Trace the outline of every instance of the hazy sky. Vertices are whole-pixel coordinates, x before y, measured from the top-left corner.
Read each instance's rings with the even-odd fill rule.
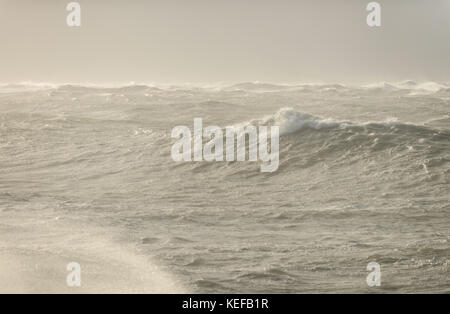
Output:
[[[382,7],[382,28],[369,28],[366,23],[368,0],[146,0],[79,0],[82,10],[82,27],[70,29],[66,23],[68,0],[0,0],[0,82],[22,82],[20,81],[90,83],[150,82],[159,83],[263,81],[270,82],[364,82],[412,79],[421,80],[450,81],[450,0],[390,0],[378,1]]]

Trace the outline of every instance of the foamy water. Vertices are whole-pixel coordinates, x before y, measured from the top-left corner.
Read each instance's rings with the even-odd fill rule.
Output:
[[[450,226],[450,86],[444,83],[406,81],[356,86],[315,84],[277,85],[254,83],[210,87],[176,86],[161,88],[143,85],[108,87],[34,84],[1,86],[0,96],[0,292],[242,292],[287,293],[300,292],[371,292],[366,283],[366,264],[377,261],[382,266],[382,285],[377,291],[394,292],[449,292]],[[175,163],[170,156],[172,127],[180,125],[192,126],[194,117],[202,117],[205,125],[280,125],[280,167],[275,173],[260,173],[258,163],[209,162]],[[66,264],[73,261],[80,262],[83,272],[82,288],[75,290],[66,287]]]

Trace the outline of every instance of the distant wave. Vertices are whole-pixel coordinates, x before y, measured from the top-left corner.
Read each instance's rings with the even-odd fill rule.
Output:
[[[412,96],[415,95],[426,95],[450,90],[450,83],[436,82],[429,81],[427,82],[417,82],[410,80],[397,82],[378,82],[370,84],[356,85],[346,84],[314,83],[284,84],[272,84],[257,82],[251,82],[235,84],[230,86],[224,87],[223,90],[230,91],[263,92],[296,91],[294,90],[309,91],[342,91],[344,92],[349,90],[394,92],[403,91]]]
[[[372,84],[364,85],[363,87],[370,90],[397,91],[409,91],[409,95],[413,96],[416,95],[427,95],[437,93],[441,91],[445,91],[450,90],[450,86],[448,83],[424,82],[418,83],[414,81],[409,80],[397,83],[390,83],[384,82]]]
[[[43,90],[47,89],[74,90],[83,90],[90,89],[95,90],[99,89],[104,90],[119,90],[123,92],[137,92],[149,89],[174,90],[189,90],[200,89],[230,92],[234,92],[241,91],[258,93],[263,92],[269,92],[292,91],[298,90],[303,91],[337,91],[356,90],[393,92],[404,91],[411,95],[424,95],[436,93],[443,91],[450,91],[450,83],[429,81],[421,82],[409,80],[398,82],[377,82],[369,84],[357,85],[333,83],[297,83],[275,84],[259,82],[246,82],[234,84],[227,84],[223,83],[211,84],[190,83],[184,84],[154,84],[142,83],[114,84],[74,84],[64,83],[62,84],[35,82],[8,83],[0,84],[0,91]]]

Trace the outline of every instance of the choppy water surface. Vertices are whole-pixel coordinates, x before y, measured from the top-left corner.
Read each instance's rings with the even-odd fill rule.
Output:
[[[92,283],[94,290],[130,291],[133,284],[142,287],[152,280],[150,291],[301,293],[308,292],[450,292],[450,86],[445,84],[404,82],[399,84],[379,84],[360,87],[337,85],[307,85],[283,86],[255,83],[216,87],[160,87],[137,85],[109,88],[104,87],[8,85],[0,88],[0,253],[4,259],[0,266],[1,290],[47,291],[65,283],[65,277],[54,271],[71,258],[89,265],[86,284]],[[193,117],[202,117],[205,125],[225,126],[246,123],[263,123],[281,126],[280,167],[275,173],[260,173],[258,163],[208,162],[176,163],[170,157],[172,127],[179,125],[193,126]],[[382,266],[382,286],[374,290],[366,286],[367,264],[374,261]],[[32,278],[24,278],[27,266],[36,264],[47,266],[35,271]],[[123,272],[122,278],[111,279],[104,273]]]

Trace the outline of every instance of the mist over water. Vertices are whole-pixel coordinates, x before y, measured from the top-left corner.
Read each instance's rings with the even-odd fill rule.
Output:
[[[5,85],[0,88],[0,234],[0,279],[0,289],[41,292],[65,290],[66,263],[77,260],[87,268],[86,290],[99,291],[144,292],[259,292],[263,293],[340,292],[371,292],[366,283],[366,264],[377,261],[382,267],[382,292],[450,292],[449,260],[450,252],[450,84],[406,81],[398,83],[380,83],[363,86],[332,84],[277,85],[260,83],[244,83],[228,86],[159,86],[136,85],[109,87],[65,85]],[[192,126],[194,117],[202,117],[205,125],[280,125],[280,165],[275,173],[261,173],[256,162],[205,162],[175,163],[169,153],[174,142],[169,133],[177,125]],[[29,265],[42,265],[32,271]],[[122,272],[120,279],[112,275]]]

